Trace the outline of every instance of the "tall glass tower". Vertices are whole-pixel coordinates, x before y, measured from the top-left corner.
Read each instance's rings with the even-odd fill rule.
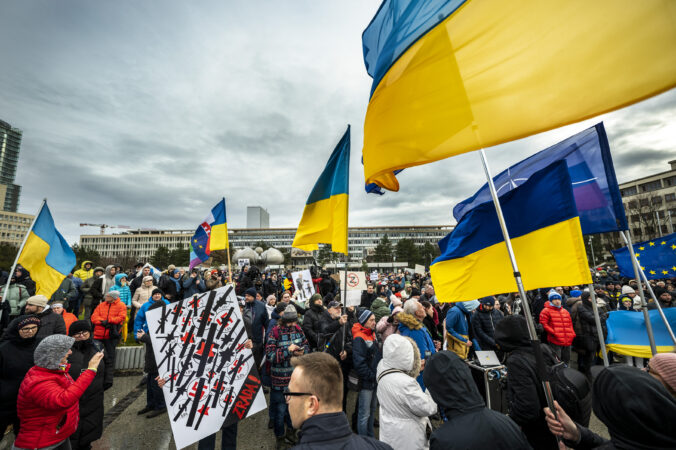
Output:
[[[21,186],[14,184],[18,162],[20,147],[22,136],[22,131],[1,120],[0,121],[0,184],[6,185],[6,192],[4,200],[0,198],[0,202],[2,202],[2,209],[5,211],[16,212],[18,208]]]

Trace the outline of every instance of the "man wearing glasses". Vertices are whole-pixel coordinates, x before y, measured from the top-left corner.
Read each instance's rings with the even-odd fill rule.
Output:
[[[389,445],[369,437],[353,434],[345,414],[342,410],[343,385],[341,368],[336,359],[325,353],[316,352],[293,358],[291,362],[294,368],[288,386],[284,392],[294,429],[301,429],[301,439],[295,449],[392,449]]]

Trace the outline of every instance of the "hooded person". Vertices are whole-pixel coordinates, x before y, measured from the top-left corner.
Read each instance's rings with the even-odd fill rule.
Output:
[[[91,448],[90,444],[100,438],[103,432],[104,400],[104,364],[102,360],[97,367],[96,376],[79,400],[79,407],[80,419],[76,431],[70,438],[72,450],[85,450]],[[70,366],[67,373],[76,381],[87,369],[90,360],[99,350],[93,340],[91,325],[88,320],[80,320],[72,323],[69,329],[69,335],[75,339],[68,360]]]
[[[390,336],[383,346],[383,356],[377,367],[377,395],[380,406],[379,415],[380,427],[379,440],[388,444],[395,450],[426,449],[428,445],[426,434],[426,430],[429,424],[429,416],[437,413],[437,406],[428,393],[423,391],[416,380],[420,372],[421,364],[420,353],[416,344],[411,338],[395,334]]]
[[[563,437],[566,445],[572,448],[586,449],[591,448],[634,450],[676,449],[676,437],[673,426],[673,419],[676,415],[676,399],[668,392],[663,384],[646,371],[624,365],[613,365],[601,371],[594,382],[592,402],[594,415],[607,427],[610,440],[604,439],[585,427],[575,423],[561,407],[557,407],[558,420],[547,410],[547,423],[551,432]]]
[[[147,275],[142,278],[142,282],[138,288],[134,291],[134,295],[132,297],[132,306],[138,311],[144,303],[148,301],[150,298],[154,289],[156,289],[152,275]]]
[[[36,283],[31,279],[29,271],[20,265],[16,265],[14,274],[15,282],[24,286],[27,290],[30,296],[34,296],[36,292]]]
[[[421,359],[424,360],[436,351],[434,343],[428,330],[423,324],[423,320],[426,315],[424,308],[416,299],[408,299],[404,305],[403,312],[399,313],[397,317],[399,322],[398,329],[398,333],[403,336],[410,337],[416,344],[419,350]],[[423,390],[425,389],[422,373],[425,370],[421,370],[417,378],[418,383]]]
[[[68,373],[69,367],[67,360],[75,339],[64,335],[51,335],[42,340],[35,349],[34,356],[35,366],[28,371],[20,387],[17,403],[17,412],[22,425],[13,446],[20,449],[42,449],[46,447],[57,448],[62,445],[70,446],[65,441],[76,431],[79,420],[79,400],[96,376],[98,366],[104,354],[98,352],[90,359],[84,371],[75,382]]]
[[[147,385],[146,394],[146,406],[136,413],[140,415],[149,413],[145,418],[150,418],[155,417],[167,411],[165,400],[157,379],[159,376],[159,371],[157,365],[150,335],[141,329],[135,336],[137,340],[145,345],[145,353],[144,370],[147,375],[146,380]],[[151,311],[167,305],[161,297],[156,300],[152,300],[152,302],[146,311]]]
[[[40,319],[41,323],[37,338],[42,339],[53,334],[66,334],[66,329],[65,322],[62,316],[54,312],[47,303],[48,301],[46,297],[42,295],[35,295],[28,298],[26,302],[25,311],[26,314],[34,314]]]
[[[478,342],[475,337],[471,322],[471,314],[480,304],[478,300],[469,300],[471,301],[459,302],[447,312],[445,323],[446,339],[448,349],[452,351],[462,358],[466,360],[470,353],[470,349],[481,350]]]
[[[130,311],[132,307],[132,296],[128,281],[127,275],[124,273],[119,273],[115,275],[115,284],[110,289],[110,291],[117,291],[120,296],[120,301],[125,305],[127,310],[125,319],[121,331],[121,340],[123,343],[127,341],[128,325],[130,315]]]
[[[471,449],[469,448],[503,450],[524,449],[531,449],[531,446],[517,424],[507,416],[486,407],[485,403],[476,386],[468,365],[454,353],[449,351],[441,351],[429,358],[426,364],[424,376],[429,393],[447,419],[430,437],[430,450],[438,450]]]
[[[92,297],[92,302],[91,306],[94,310],[103,300],[104,296],[115,283],[115,278],[116,270],[114,265],[107,265],[102,275],[95,279],[89,291]],[[95,269],[94,273],[97,273],[97,269]]]
[[[496,350],[494,338],[495,328],[500,321],[505,317],[499,310],[495,309],[495,299],[492,295],[480,299],[480,305],[476,312],[472,318],[472,328],[475,334],[479,347],[483,350]]]
[[[352,328],[353,341],[352,345],[353,355],[353,367],[359,377],[361,388],[358,394],[357,428],[360,435],[374,437],[374,424],[377,401],[376,388],[376,382],[377,366],[382,356],[375,331],[375,316],[369,309],[363,309],[358,315],[358,320]]]
[[[99,295],[97,292],[92,291],[93,286],[100,278],[104,272],[104,268],[99,266],[93,269],[93,275],[89,278],[84,281],[80,288],[80,291],[83,296],[82,305],[85,314],[85,318],[89,318],[91,314],[96,306],[94,303],[94,297]]]
[[[78,278],[84,281],[93,276],[93,261],[83,261],[80,268],[73,273],[73,276]]]
[[[162,290],[155,287],[152,291],[150,296],[141,306],[136,314],[134,323],[133,332],[134,338],[138,333],[141,329],[144,333],[148,333],[149,331],[147,324],[146,313],[147,311],[154,302],[160,300],[168,305],[171,302],[164,298],[164,294]]]
[[[328,313],[326,312],[321,294],[316,293],[310,297],[309,304],[309,308],[303,317],[302,329],[307,339],[312,351],[316,351],[319,347],[323,347],[322,326],[322,322],[327,320]]]
[[[403,308],[400,306],[396,306],[392,311],[391,315],[382,317],[377,323],[376,327],[376,331],[377,331],[383,344],[390,335],[397,333],[399,324],[398,320],[397,315],[403,311]]]
[[[576,336],[573,343],[575,349],[578,354],[578,370],[591,377],[590,369],[600,348],[600,343],[596,327],[596,323],[591,302],[591,297],[589,292],[585,292],[581,294],[581,299],[576,311],[576,319],[574,326]],[[604,336],[607,334],[606,322],[607,314],[599,314],[601,326]]]
[[[182,287],[180,281],[180,273],[179,269],[173,268],[174,269],[169,269],[167,274],[161,277],[158,286],[164,293],[165,298],[171,302],[175,302],[182,299],[181,293],[182,291]]]
[[[33,315],[23,315],[15,319],[9,324],[4,338],[0,343],[0,437],[4,436],[7,427],[12,424],[14,431],[14,435],[18,434],[20,428],[17,413],[16,404],[20,386],[25,375],[33,365],[33,353],[39,341],[36,336],[40,325],[40,319]]]
[[[382,317],[389,316],[391,312],[384,293],[380,293],[373,301],[369,309],[373,312],[376,318],[376,322],[380,321]]]

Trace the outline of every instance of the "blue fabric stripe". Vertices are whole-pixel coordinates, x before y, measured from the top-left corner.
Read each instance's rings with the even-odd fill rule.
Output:
[[[650,241],[634,243],[633,248],[641,267],[644,267],[644,273],[648,279],[660,279],[676,277],[676,232]],[[634,278],[635,274],[631,256],[627,246],[612,251],[621,275],[625,277]]]
[[[330,157],[323,171],[317,181],[307,200],[306,204],[312,204],[339,194],[348,194],[349,184],[350,135],[350,125],[337,145]]]
[[[222,199],[217,205],[212,208],[211,213],[214,218],[214,222],[210,224],[211,226],[221,224],[227,223],[226,212],[225,199]]]
[[[565,161],[560,160],[535,173],[522,185],[501,196],[500,201],[510,237],[515,238],[523,236],[537,230],[572,218],[577,216],[570,178]],[[438,243],[442,253],[433,263],[463,257],[490,246],[504,241],[493,202],[489,201],[477,206],[464,216],[452,232]]]
[[[55,227],[53,219],[46,202],[33,226],[32,232],[50,246],[50,250],[46,258],[46,263],[51,267],[66,276],[76,264],[76,256],[66,241]]]
[[[605,197],[605,201],[599,201],[597,208],[591,209],[578,205],[579,215],[583,234],[590,234],[613,231],[626,230],[628,226],[615,174],[607,138],[603,123],[599,123],[595,126],[578,133],[519,162],[494,177],[494,181],[499,196],[521,184],[535,172],[558,160],[566,160],[569,166],[571,181],[576,183],[587,178],[589,173],[593,175],[597,190]],[[474,207],[489,200],[491,195],[487,185],[487,183],[473,196],[456,205],[453,210],[453,215],[458,222]],[[582,196],[578,199],[582,202],[589,202],[589,197]]]
[[[403,53],[430,30],[443,21],[461,6],[467,0],[385,0],[362,35],[362,40],[364,59],[367,72],[373,79],[371,91],[371,96],[382,78]]]
[[[608,332],[607,339],[607,344],[630,345],[638,345],[649,346],[649,341],[643,314],[635,311],[611,311],[606,323]],[[663,321],[657,310],[648,311],[650,321],[652,325],[656,346],[672,346],[673,342]],[[667,320],[672,328],[676,328],[676,308],[662,308]]]

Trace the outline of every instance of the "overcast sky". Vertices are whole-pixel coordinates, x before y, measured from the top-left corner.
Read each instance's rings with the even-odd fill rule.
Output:
[[[46,196],[58,227],[70,243],[78,241],[80,233],[97,234],[97,228],[79,228],[81,222],[156,228],[195,228],[221,196],[226,196],[229,227],[245,227],[247,204],[266,207],[272,227],[296,227],[312,185],[349,122],[352,126],[352,151],[350,181],[350,226],[450,224],[452,206],[467,197],[484,183],[478,154],[472,153],[404,171],[400,176],[401,191],[383,196],[365,195],[360,161],[364,119],[371,82],[363,66],[361,34],[380,4],[378,0],[209,1],[120,1],[3,1],[0,28],[0,118],[24,131],[16,183],[23,186],[19,212],[34,213]],[[494,173],[527,156],[601,120],[605,121],[619,182],[668,169],[667,161],[676,158],[676,91],[672,91],[611,114],[486,150]]]

